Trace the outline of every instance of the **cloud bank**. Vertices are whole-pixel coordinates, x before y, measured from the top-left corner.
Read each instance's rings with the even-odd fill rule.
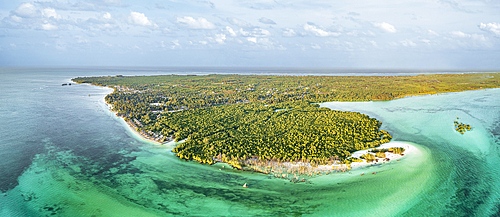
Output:
[[[214,29],[216,28],[214,24],[210,22],[206,19],[202,17],[200,17],[196,19],[192,17],[187,16],[183,17],[178,17],[176,22],[188,28],[193,29]]]
[[[72,1],[44,0],[17,3],[10,1],[0,6],[0,65],[31,60],[33,65],[46,64],[58,65],[58,60],[67,59],[69,64],[85,65],[97,60],[96,55],[102,54],[102,60],[116,55],[121,55],[114,64],[161,64],[188,65],[192,63],[207,65],[281,65],[351,67],[349,66],[416,67],[432,63],[437,67],[470,65],[491,68],[500,67],[500,25],[496,10],[491,1],[477,1],[473,4],[466,0],[440,2],[409,0],[397,4],[380,0],[374,0],[368,4],[357,2],[341,3],[327,0],[309,1],[302,0],[286,1],[172,1],[154,2],[130,0],[76,0]],[[44,53],[45,62],[39,57],[39,53]]]

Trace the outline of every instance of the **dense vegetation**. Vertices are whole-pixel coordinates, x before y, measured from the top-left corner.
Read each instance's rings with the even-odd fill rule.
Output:
[[[455,129],[456,131],[462,133],[460,134],[465,134],[463,133],[472,129],[470,125],[469,124],[465,124],[461,122],[459,123],[458,121],[454,121],[455,125]],[[458,116],[457,119],[459,119]]]
[[[156,110],[177,110],[183,108],[187,109],[225,104],[231,104],[241,102],[261,102],[266,104],[295,101],[323,102],[328,101],[355,101],[390,100],[411,95],[429,94],[477,89],[484,88],[500,87],[500,75],[493,73],[486,74],[455,74],[404,76],[273,76],[251,75],[219,75],[197,76],[170,75],[160,76],[110,77],[75,78],[74,81],[80,83],[90,83],[103,86],[116,86],[120,90],[108,96],[108,101],[112,102],[117,110],[136,112]],[[153,105],[151,103],[161,103]]]
[[[132,122],[138,123],[138,130],[163,138],[188,139],[173,150],[180,157],[206,163],[212,163],[218,160],[228,162],[237,167],[242,167],[241,163],[250,158],[288,160],[304,160],[320,162],[333,159],[345,160],[354,151],[376,146],[390,140],[390,134],[380,130],[381,122],[364,115],[352,112],[340,112],[318,107],[311,103],[330,101],[353,101],[388,100],[413,95],[469,90],[484,88],[499,87],[500,75],[493,73],[487,74],[456,74],[404,76],[280,76],[240,75],[220,75],[192,76],[174,75],[125,77],[121,76],[107,77],[75,78],[75,82],[114,87],[115,91],[106,97],[106,101],[113,105],[113,109]]]
[[[378,146],[382,143],[389,142],[390,136],[387,132],[379,130],[381,122],[360,113],[335,111],[306,103],[298,104],[289,110],[275,111],[284,105],[266,106],[256,103],[244,104],[206,108],[191,110],[181,113],[170,113],[162,117],[157,121],[174,129],[176,138],[188,138],[186,142],[178,145],[174,150],[181,158],[197,160],[201,162],[212,163],[214,158],[229,162],[236,162],[253,157],[262,160],[275,158],[283,161],[306,160],[317,162],[325,162],[331,158],[346,159],[354,151]]]
[[[400,155],[404,153],[405,149],[401,147],[392,147],[387,149],[381,148],[375,149],[371,149],[370,152],[375,153],[381,153],[390,152],[396,154],[400,154]]]

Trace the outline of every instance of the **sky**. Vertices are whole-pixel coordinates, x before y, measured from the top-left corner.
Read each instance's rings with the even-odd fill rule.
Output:
[[[271,67],[367,68],[390,69],[500,69],[500,1],[496,0],[351,0],[347,1],[331,0],[173,0],[151,1],[121,0],[50,0],[24,1],[10,0],[0,2],[0,66],[45,66],[50,67],[91,66],[212,66]]]

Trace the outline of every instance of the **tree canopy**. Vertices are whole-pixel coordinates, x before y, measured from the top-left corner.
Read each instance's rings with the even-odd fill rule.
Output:
[[[74,82],[113,87],[115,91],[106,97],[106,101],[113,106],[115,111],[138,124],[138,130],[164,138],[187,139],[173,150],[180,158],[196,160],[203,163],[213,163],[219,160],[231,163],[238,168],[245,159],[254,158],[265,159],[323,161],[334,158],[344,160],[355,151],[377,146],[390,140],[392,136],[380,129],[382,122],[356,112],[341,112],[319,107],[313,103],[329,101],[353,101],[390,100],[407,96],[499,87],[500,76],[496,73],[484,73],[482,74],[449,74],[406,76],[281,76],[247,75],[221,75],[187,76],[183,75],[141,76],[85,77],[73,78]]]

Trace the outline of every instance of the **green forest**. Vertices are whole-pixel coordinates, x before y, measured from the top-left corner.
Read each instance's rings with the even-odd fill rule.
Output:
[[[374,147],[389,141],[391,137],[387,132],[379,130],[381,122],[360,113],[335,111],[307,103],[297,104],[287,110],[278,110],[283,104],[275,106],[266,106],[256,103],[196,109],[177,114],[175,113],[162,117],[157,121],[171,127],[175,132],[176,138],[188,138],[185,142],[178,145],[174,150],[180,158],[193,159],[205,163],[212,163],[216,160],[221,160],[225,162],[232,162],[233,166],[239,167],[236,163],[253,157],[262,160],[277,159],[283,161],[309,160],[317,163],[348,158],[353,151]]]
[[[310,162],[320,163],[333,160],[347,160],[354,151],[378,146],[389,141],[391,137],[388,132],[380,130],[382,122],[356,112],[342,112],[318,107],[315,103],[330,101],[355,101],[390,100],[408,96],[500,87],[500,75],[495,73],[483,73],[481,74],[449,74],[406,76],[285,76],[251,75],[214,75],[192,76],[181,75],[84,77],[74,78],[73,82],[112,87],[116,91],[106,96],[106,100],[120,116],[135,123],[138,131],[147,134],[161,142],[171,139],[178,141],[186,139],[184,143],[179,144],[174,150],[180,158],[196,160],[202,163],[228,162],[237,168],[242,168],[244,161],[251,158],[286,161],[306,160]]]

